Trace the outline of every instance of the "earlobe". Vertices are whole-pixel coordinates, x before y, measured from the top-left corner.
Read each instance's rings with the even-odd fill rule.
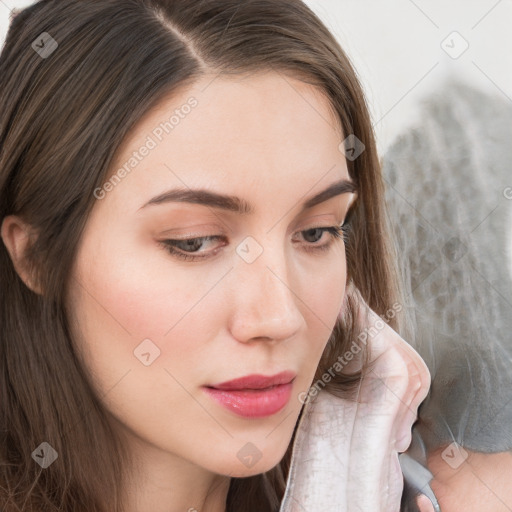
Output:
[[[14,268],[26,286],[36,293],[41,294],[41,292],[34,283],[30,272],[25,261],[25,254],[32,236],[32,231],[29,225],[22,220],[19,216],[13,215],[8,215],[3,219],[0,232],[1,237],[13,263]]]

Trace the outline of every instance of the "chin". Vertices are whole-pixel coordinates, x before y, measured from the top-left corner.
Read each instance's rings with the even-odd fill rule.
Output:
[[[262,463],[261,461],[256,464],[251,468],[241,468],[240,465],[235,468],[232,468],[232,471],[229,473],[231,477],[244,478],[249,477],[268,472],[277,465],[278,465],[281,459],[277,459],[267,463]]]
[[[238,478],[244,478],[253,476],[264,473],[270,470],[280,463],[285,453],[288,446],[280,447],[267,446],[265,450],[267,453],[266,457],[254,444],[248,442],[239,449],[237,448],[235,459],[231,456],[223,459],[222,462],[214,463],[214,471],[217,473]]]

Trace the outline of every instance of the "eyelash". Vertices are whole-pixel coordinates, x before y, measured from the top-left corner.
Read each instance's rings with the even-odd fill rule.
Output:
[[[173,246],[174,243],[185,242],[222,240],[226,238],[222,236],[204,236],[200,237],[179,239],[168,239],[160,241],[160,244],[174,257],[188,261],[194,261],[203,260],[213,256],[217,251],[212,251],[206,255],[200,256],[195,256],[194,253],[188,253],[184,251],[178,250]],[[322,245],[313,245],[314,243],[309,243],[310,247],[304,249],[307,253],[322,251],[326,251],[331,248],[336,239],[342,239],[346,244],[348,240],[347,232],[345,229],[345,224],[340,226],[318,227],[300,231],[300,233],[305,233],[309,231],[322,230],[322,237],[324,232],[327,232],[331,235],[330,240]]]

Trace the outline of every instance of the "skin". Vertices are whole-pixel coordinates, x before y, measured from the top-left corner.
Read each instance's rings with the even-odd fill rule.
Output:
[[[345,243],[326,232],[304,234],[304,230],[342,225],[352,194],[344,193],[301,213],[302,202],[341,178],[349,179],[344,155],[338,149],[343,138],[325,97],[314,87],[275,73],[225,78],[205,76],[193,86],[167,97],[140,121],[122,145],[111,171],[123,165],[160,123],[165,121],[193,95],[199,103],[116,187],[95,203],[79,246],[71,282],[69,302],[76,344],[96,391],[138,462],[126,491],[127,511],[224,511],[230,476],[244,477],[270,470],[284,456],[302,405],[297,396],[308,389],[343,302],[346,282]],[[297,372],[290,402],[275,415],[254,419],[241,418],[212,400],[200,387],[255,373],[271,376],[285,369]],[[200,188],[241,197],[252,205],[255,213],[243,215],[197,204],[168,203],[141,208],[150,198],[176,188]],[[194,263],[176,258],[163,247],[160,240],[207,236],[224,235],[224,241],[205,241],[198,252],[212,256]],[[14,259],[22,253],[28,227],[12,216],[2,227],[2,235]],[[255,261],[247,264],[234,249],[249,235],[264,249]],[[161,354],[147,367],[134,356],[134,350],[147,338],[159,348]],[[262,457],[253,467],[245,467],[236,453],[250,441]],[[307,247],[330,244],[329,250],[305,252]]]
[[[449,465],[443,457],[443,452],[451,448],[443,446],[428,456],[428,466],[434,477],[431,483],[431,487],[438,499],[442,512],[456,512],[462,510],[469,512],[478,512],[482,510],[489,512],[510,512],[512,508],[512,492],[510,486],[512,478],[512,454],[508,452],[490,454],[466,450],[467,458],[460,460],[460,465],[455,464]],[[429,501],[424,499],[420,505],[420,512],[433,512],[433,508]]]

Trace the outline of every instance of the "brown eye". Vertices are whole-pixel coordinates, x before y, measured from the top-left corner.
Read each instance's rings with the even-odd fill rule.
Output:
[[[168,239],[160,241],[160,244],[172,255],[185,260],[197,260],[207,258],[217,252],[215,250],[207,252],[205,251],[199,251],[207,241],[223,240],[224,238],[220,236],[206,236],[204,237],[198,237],[186,239]]]
[[[323,234],[325,231],[323,229],[319,228],[315,228],[304,231],[303,230],[305,240],[312,243],[316,242],[322,238]]]

